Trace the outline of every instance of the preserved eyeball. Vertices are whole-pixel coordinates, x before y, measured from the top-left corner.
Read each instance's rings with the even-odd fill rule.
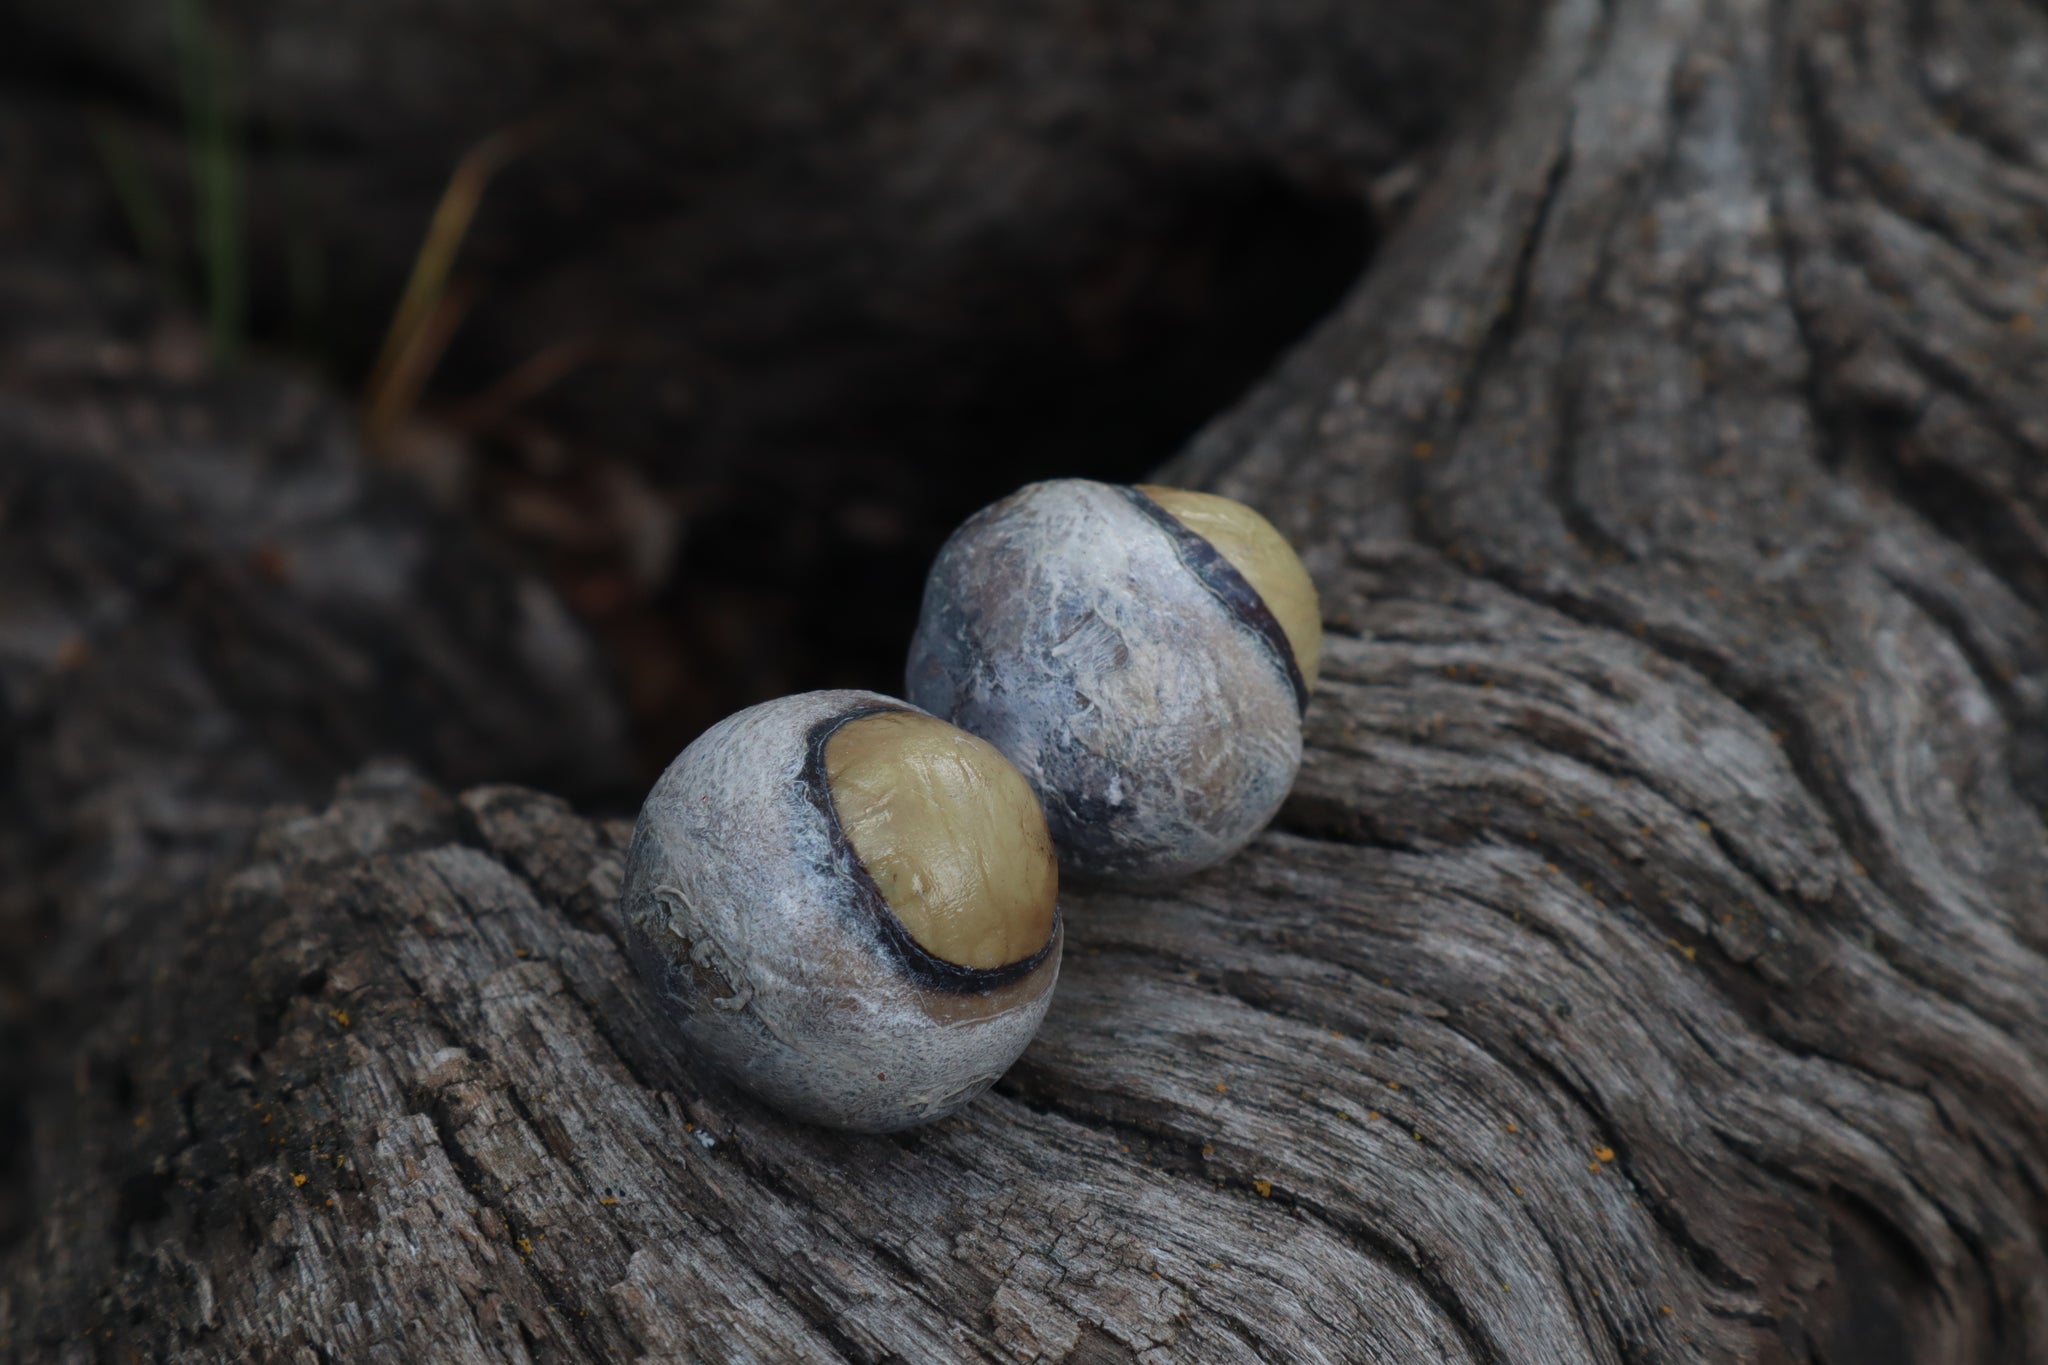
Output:
[[[708,730],[670,765],[643,804],[629,853],[620,904],[629,954],[699,1057],[796,1118],[839,1127],[883,1132],[934,1120],[970,1101],[1003,1073],[1033,1037],[1049,1003],[1061,954],[1057,861],[1037,799],[1023,776],[988,743],[901,702],[868,692],[827,691],[780,699],[742,711]]]
[[[1169,879],[1212,865],[1239,849],[1271,819],[1291,788],[1301,757],[1301,721],[1318,669],[1322,629],[1314,586],[1297,556],[1273,526],[1244,504],[1205,493],[1069,479],[1033,484],[976,514],[949,538],[930,572],[906,673],[910,700],[997,745],[1039,791],[1064,869],[1086,877],[1127,883]]]

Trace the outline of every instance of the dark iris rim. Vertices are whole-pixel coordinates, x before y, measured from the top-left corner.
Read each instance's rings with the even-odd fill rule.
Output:
[[[1119,484],[1118,489],[1137,508],[1168,533],[1178,557],[1228,613],[1263,640],[1269,653],[1282,669],[1293,692],[1299,713],[1305,714],[1311,695],[1292,645],[1278,619],[1249,581],[1214,545],[1176,519],[1171,512],[1137,487]]]
[[[806,757],[800,781],[808,797],[824,818],[829,835],[831,870],[854,888],[853,900],[893,959],[911,979],[935,991],[958,995],[980,994],[1015,983],[1032,974],[1046,961],[1060,935],[1061,913],[1057,903],[1045,945],[1029,957],[993,968],[976,968],[948,962],[921,946],[892,910],[846,834],[831,795],[824,751],[830,738],[842,726],[871,715],[897,713],[919,715],[928,714],[903,704],[869,703],[814,723],[806,738]]]

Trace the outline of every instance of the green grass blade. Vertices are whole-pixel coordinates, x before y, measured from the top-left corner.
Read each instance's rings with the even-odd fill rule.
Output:
[[[235,125],[231,65],[227,48],[214,31],[203,0],[171,0],[177,48],[180,54],[197,235],[201,250],[210,342],[216,361],[229,361],[239,352],[244,335],[247,304],[245,247],[242,220],[242,153]]]

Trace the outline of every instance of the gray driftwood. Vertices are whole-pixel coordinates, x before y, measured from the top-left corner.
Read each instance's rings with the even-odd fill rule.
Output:
[[[26,1095],[43,1084],[67,1085],[75,1030],[159,965],[140,942],[241,848],[264,809],[283,800],[324,800],[336,776],[381,753],[404,753],[450,783],[508,774],[586,796],[631,787],[622,716],[589,646],[553,593],[392,474],[367,466],[348,407],[309,379],[265,366],[209,373],[203,337],[128,269],[0,242],[0,1242],[11,1242],[24,1216],[21,1132]]]
[[[2048,1347],[2048,443],[2048,12],[2020,0],[1555,0],[1518,62],[1416,174],[1416,200],[1340,313],[1168,472],[1257,502],[1309,548],[1332,634],[1300,786],[1276,828],[1225,869],[1159,895],[1070,895],[1071,951],[1048,1027],[1001,1087],[956,1120],[900,1138],[848,1138],[793,1126],[692,1074],[622,962],[610,916],[624,830],[512,788],[447,797],[395,768],[363,772],[321,813],[278,813],[238,871],[131,947],[155,976],[91,1032],[70,1087],[36,1102],[39,1221],[0,1273],[0,1339],[22,1359],[361,1360],[1142,1360],[2040,1362]]]

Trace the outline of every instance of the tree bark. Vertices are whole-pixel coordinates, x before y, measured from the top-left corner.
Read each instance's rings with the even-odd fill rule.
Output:
[[[274,817],[239,870],[126,950],[154,976],[91,1031],[70,1087],[35,1098],[39,1219],[0,1277],[0,1340],[23,1359],[840,1359],[2030,1362],[2048,1355],[2048,339],[2048,10],[2021,0],[1555,0],[1511,80],[1476,97],[1343,309],[1162,475],[1257,503],[1307,549],[1331,633],[1300,782],[1275,829],[1217,872],[1154,894],[1069,894],[1069,956],[1046,1030],[997,1090],[956,1118],[909,1135],[853,1138],[794,1126],[694,1073],[621,958],[611,913],[626,828],[502,786],[450,799],[397,768],[366,770],[324,812]]]

